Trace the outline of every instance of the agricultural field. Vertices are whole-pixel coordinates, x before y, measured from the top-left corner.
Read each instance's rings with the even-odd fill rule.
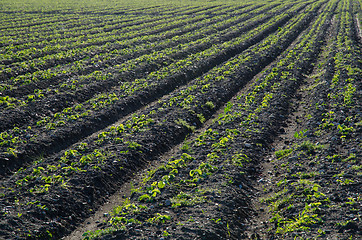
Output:
[[[0,9],[0,239],[164,239],[362,239],[362,87],[362,0],[198,1],[91,0],[87,1],[63,0],[3,0]]]

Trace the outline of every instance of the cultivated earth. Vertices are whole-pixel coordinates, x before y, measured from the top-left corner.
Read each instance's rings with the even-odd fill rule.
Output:
[[[2,0],[0,7],[0,239],[163,239],[362,239],[362,144],[361,140],[362,124],[362,0],[200,1],[138,1]]]

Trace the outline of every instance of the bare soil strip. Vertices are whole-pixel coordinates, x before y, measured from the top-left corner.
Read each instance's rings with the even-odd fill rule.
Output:
[[[355,19],[356,25],[357,34],[360,44],[362,44],[362,30],[359,18],[358,17],[357,15]]]

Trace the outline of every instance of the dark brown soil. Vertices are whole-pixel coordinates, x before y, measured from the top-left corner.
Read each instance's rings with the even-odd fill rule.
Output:
[[[96,94],[110,90],[118,93],[119,82],[113,79],[88,85],[72,94],[59,94],[12,111],[4,112],[0,119],[4,120],[0,130],[4,130],[27,123],[32,126],[31,133],[38,136],[34,141],[23,144],[13,156],[0,153],[0,238],[11,239],[176,239],[362,239],[361,165],[362,90],[360,29],[355,17],[348,24],[342,25],[340,15],[348,12],[353,17],[359,5],[355,4],[340,11],[343,2],[318,2],[312,10],[304,3],[297,9],[247,41],[226,49],[166,78],[149,83],[148,87],[82,119],[49,131],[35,127],[41,116],[53,114],[73,104],[86,101]],[[133,74],[121,73],[126,82],[142,77],[188,55],[211,47],[209,42],[170,57],[169,62],[141,65]],[[246,61],[230,74],[212,72],[239,56],[245,56]],[[232,39],[268,20],[270,16],[266,15],[262,20],[220,37],[220,43]],[[306,14],[286,35],[278,35],[293,17]],[[261,51],[257,49],[270,36],[283,36]],[[199,9],[190,8],[190,16],[206,9],[218,9],[216,5]],[[304,37],[318,24],[318,29],[304,43]],[[199,84],[209,75],[215,78],[206,85]],[[346,40],[341,42],[340,31],[344,31]],[[24,87],[24,93],[33,89]],[[325,21],[318,16],[325,16]]]

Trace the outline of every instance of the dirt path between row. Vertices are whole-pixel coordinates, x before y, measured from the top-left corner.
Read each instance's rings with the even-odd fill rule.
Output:
[[[142,181],[142,177],[146,174],[147,170],[155,168],[163,164],[177,152],[182,147],[183,143],[182,141],[180,144],[176,145],[170,150],[161,156],[160,156],[158,161],[153,161],[141,171],[134,174],[134,177],[123,185],[117,192],[110,197],[108,201],[97,210],[92,216],[88,218],[69,235],[61,239],[64,240],[76,240],[83,239],[83,234],[88,231],[94,231],[98,229],[100,224],[108,219],[108,213],[112,211],[114,207],[122,205],[125,199],[129,198],[131,194],[131,190],[134,183]],[[204,132],[212,124],[214,119],[220,114],[224,111],[224,106],[217,110],[210,119],[205,122],[202,128],[198,129],[191,135],[187,137],[187,141],[191,141],[198,137],[199,133]],[[146,106],[137,111],[138,112],[157,103],[156,101]],[[118,125],[120,121],[124,121],[125,118],[121,118],[123,119],[113,125]],[[98,135],[96,133],[89,137]],[[247,86],[251,84],[250,81]],[[164,98],[168,96],[164,96]]]
[[[268,232],[266,230],[270,227],[270,219],[272,218],[267,205],[261,202],[261,200],[269,197],[273,194],[275,194],[275,190],[273,184],[277,179],[278,174],[276,174],[278,168],[279,168],[274,152],[281,149],[292,142],[295,132],[299,131],[298,119],[302,117],[304,111],[303,99],[300,94],[300,92],[298,92],[290,104],[290,110],[291,112],[289,118],[285,121],[287,125],[282,131],[284,133],[276,137],[275,141],[270,147],[270,151],[260,162],[258,167],[260,172],[254,186],[255,190],[255,196],[252,200],[252,204],[256,212],[255,217],[251,219],[250,230],[251,234],[250,235],[252,239],[269,239]],[[309,82],[307,81],[301,88],[308,86]]]
[[[357,35],[360,42],[362,45],[362,30],[359,19],[358,20],[358,16],[357,15],[355,19],[357,31]]]
[[[319,76],[318,68],[314,68],[311,74],[305,76],[304,81],[299,88],[293,99],[291,101],[289,105],[289,116],[284,122],[285,124],[281,134],[276,137],[269,149],[271,149],[260,162],[258,167],[259,169],[258,178],[256,181],[254,186],[255,190],[255,197],[251,199],[255,212],[254,218],[251,219],[251,226],[249,230],[249,234],[252,239],[270,239],[274,237],[266,230],[272,228],[270,220],[272,219],[272,215],[269,211],[268,205],[262,201],[268,198],[275,194],[275,182],[281,180],[278,179],[280,166],[275,155],[276,151],[284,149],[291,145],[295,138],[294,135],[296,132],[301,131],[303,126],[300,123],[308,111],[308,102],[306,98],[308,93],[304,91],[314,85],[315,76]],[[332,36],[331,30],[336,26],[336,20],[334,16],[331,21],[331,25],[327,35]],[[328,56],[326,55],[321,55],[316,62],[325,61]],[[321,53],[324,53],[325,49],[328,49],[329,45],[322,48]]]
[[[271,147],[270,153],[266,155],[259,165],[260,172],[255,185],[255,197],[251,200],[256,213],[251,224],[250,234],[252,239],[314,239],[318,238],[335,239],[361,239],[362,234],[360,213],[361,205],[361,194],[360,189],[361,185],[358,175],[358,167],[361,160],[357,160],[360,153],[356,146],[360,140],[359,136],[346,138],[350,140],[339,140],[339,136],[330,133],[318,135],[318,126],[321,120],[317,116],[328,109],[330,102],[325,103],[323,96],[328,94],[328,83],[333,75],[332,58],[333,54],[333,37],[338,31],[337,21],[333,17],[327,39],[327,43],[316,62],[313,72],[305,76],[304,82],[290,103],[290,113],[281,135],[277,137]],[[303,194],[297,189],[297,185],[303,185],[304,194],[309,191],[314,194],[314,200],[306,198],[304,202],[298,202]],[[337,114],[353,119],[355,112],[356,105],[348,111],[342,108]],[[308,144],[316,149],[307,154],[299,150],[302,143]],[[311,221],[316,221],[310,226],[301,222],[304,216],[309,216]],[[356,17],[357,34],[361,42],[361,28]],[[286,157],[277,157],[277,151],[287,153]],[[316,103],[324,103],[318,112]],[[314,204],[319,207],[312,210],[306,210]],[[304,207],[305,210],[298,213],[298,207]],[[308,189],[308,185],[313,186],[313,190]],[[291,155],[287,154],[289,150],[292,150]]]

